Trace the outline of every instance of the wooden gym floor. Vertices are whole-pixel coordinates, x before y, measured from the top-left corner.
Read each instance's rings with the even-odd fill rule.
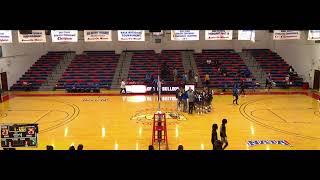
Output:
[[[55,150],[67,150],[71,144],[84,144],[84,149],[91,150],[146,150],[151,142],[153,113],[157,110],[156,96],[147,96],[143,95],[133,96],[118,96],[116,91],[104,93],[95,96],[91,95],[72,96],[58,92],[30,92],[10,93],[10,99],[0,104],[0,123],[38,123],[40,131],[39,136],[39,146],[35,149],[43,150],[49,145],[53,145]],[[238,106],[232,104],[232,95],[215,95],[213,102],[213,112],[206,114],[195,114],[191,115],[177,111],[175,96],[162,96],[161,110],[167,112],[168,120],[168,140],[170,149],[177,149],[178,145],[182,144],[186,150],[211,150],[212,146],[210,141],[212,124],[217,123],[219,127],[223,118],[228,119],[227,132],[229,145],[226,150],[320,150],[320,120],[319,103],[316,99],[309,96],[310,92],[304,91],[305,94],[299,93],[295,94],[288,90],[274,90],[279,93],[274,92],[267,94],[262,93],[240,97]],[[273,140],[277,141],[285,140],[290,145],[272,144],[261,144],[253,146],[248,146],[248,140],[253,142],[260,140]],[[179,115],[179,119],[175,119],[175,115]],[[34,148],[21,148],[29,150]]]

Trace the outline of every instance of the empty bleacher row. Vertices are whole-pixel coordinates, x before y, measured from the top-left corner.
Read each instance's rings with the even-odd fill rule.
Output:
[[[56,89],[65,89],[70,88],[75,85],[82,88],[96,88],[98,83],[100,88],[110,88],[120,56],[113,51],[86,51],[81,54],[75,56],[62,76],[59,80]],[[226,83],[229,88],[235,83],[246,79],[239,76],[239,72],[248,69],[244,62],[236,52],[232,49],[217,49],[213,50],[204,50],[200,53],[193,53],[201,81],[204,82],[204,78],[207,73],[210,75],[209,87],[218,88],[225,87]],[[131,63],[129,68],[128,77],[133,81],[140,83],[144,83],[146,74],[150,72],[156,79],[163,62],[171,69],[169,75],[163,80],[168,83],[173,83],[172,69],[176,67],[180,76],[187,71],[183,68],[181,50],[163,50],[159,55],[152,50],[140,50],[138,51],[129,51],[133,53]],[[30,68],[11,88],[11,90],[23,90],[22,82],[26,81],[32,84],[32,89],[36,90],[45,82],[48,76],[63,58],[66,52],[49,52],[44,55],[34,64]],[[289,65],[278,55],[272,51],[263,49],[257,50],[249,50],[247,49],[243,51],[250,51],[265,72],[270,72],[274,81],[280,86],[284,83],[284,78],[288,73],[288,69]],[[213,61],[218,60],[225,69],[227,73],[226,77],[219,73],[217,67],[206,63],[207,58]],[[302,79],[297,76],[293,81],[293,86],[302,86]],[[246,82],[248,87],[253,85],[251,81]],[[255,79],[251,74],[248,79]]]
[[[252,56],[256,59],[257,62],[266,73],[270,73],[271,74],[271,78],[276,84],[276,86],[281,87],[285,86],[285,78],[288,74],[289,68],[290,65],[286,63],[284,59],[277,54],[276,52],[272,52],[271,50],[267,49],[244,49],[244,51],[246,51],[250,52]],[[299,77],[296,75],[290,77],[290,81],[292,82],[292,86],[302,86],[303,84],[303,79]]]
[[[56,89],[71,88],[74,84],[78,87],[86,88],[95,87],[96,84],[98,84],[100,88],[110,88],[115,71],[120,55],[115,53],[114,51],[85,51],[82,55],[77,55],[72,61],[67,69],[63,74],[58,83]]]
[[[210,78],[209,83],[209,87],[218,88],[224,88],[226,84],[228,88],[231,88],[235,82],[239,83],[244,79],[239,76],[239,71],[246,71],[247,67],[244,62],[240,57],[234,50],[230,49],[217,49],[215,50],[203,50],[202,53],[194,53],[194,56],[200,77],[203,83],[205,80],[205,75],[208,74]],[[227,75],[226,77],[218,72],[218,67],[213,66],[212,64],[210,65],[207,64],[206,60],[211,60],[213,64],[214,60],[218,60],[221,68],[225,68]],[[245,81],[247,87],[252,86],[252,82]],[[251,75],[249,78],[253,78]]]
[[[41,56],[29,69],[25,74],[23,74],[21,78],[11,87],[11,90],[23,90],[24,88],[23,82],[26,82],[30,84],[30,88],[33,90],[37,90],[46,80],[49,74],[50,75],[54,69],[64,57],[64,55],[69,52],[61,51],[57,51],[59,52],[49,52],[45,55]]]
[[[147,50],[143,51],[132,51],[133,53],[131,63],[128,74],[130,79],[136,82],[140,82],[143,83],[145,79],[146,74],[149,73],[155,78],[157,78],[157,75],[160,74],[161,68],[164,62],[168,66],[170,70],[170,74],[166,77],[162,79],[167,83],[173,83],[173,76],[172,74],[174,67],[178,70],[178,74],[183,74],[184,70],[182,62],[181,52],[177,50],[178,51],[172,50],[163,50],[160,54],[156,54],[155,51],[151,50]]]

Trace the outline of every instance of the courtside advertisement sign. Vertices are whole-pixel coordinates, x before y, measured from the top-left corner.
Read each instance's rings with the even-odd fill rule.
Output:
[[[18,31],[18,37],[19,43],[45,43],[46,41],[46,37],[45,30],[32,30],[32,33],[30,34],[20,34],[20,31]]]
[[[118,41],[145,41],[145,31],[143,30],[118,30]]]
[[[12,43],[12,31],[10,30],[0,30],[0,44],[3,43]]]
[[[309,30],[308,36],[308,40],[320,40],[320,30]]]
[[[300,31],[286,30],[274,30],[273,37],[274,40],[296,40],[300,39]]]
[[[205,33],[205,40],[232,40],[232,35],[233,31],[231,30],[206,30]]]
[[[187,40],[185,41],[192,40],[199,40],[199,30],[171,30],[171,40],[178,41],[183,41]]]
[[[78,40],[78,31],[76,30],[51,30],[52,42],[77,42]]]
[[[110,30],[84,30],[84,41],[87,42],[95,42],[108,41],[112,41],[112,31]]]
[[[248,40],[255,41],[255,31],[253,30],[238,30],[238,40]]]
[[[286,140],[249,140],[247,143],[247,144],[249,147],[253,147],[259,145],[272,145],[270,144],[278,145],[289,146],[291,147],[292,145]]]

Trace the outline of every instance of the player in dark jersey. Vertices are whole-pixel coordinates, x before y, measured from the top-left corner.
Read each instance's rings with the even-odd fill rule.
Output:
[[[242,92],[244,96],[245,94],[245,83],[242,79],[240,86],[241,89],[239,94],[242,94]]]
[[[221,126],[220,127],[220,133],[221,141],[224,145],[223,149],[224,149],[228,146],[228,142],[227,138],[226,129],[227,119],[223,119],[222,122]]]
[[[211,142],[213,146],[213,150],[216,150],[216,142],[218,139],[217,133],[218,125],[217,124],[213,124],[212,127],[212,131]]]
[[[238,106],[238,92],[239,94],[238,88],[238,84],[235,84],[233,88],[233,94],[234,98],[233,103],[233,105],[235,101]]]
[[[222,141],[218,140],[217,140],[215,144],[215,149],[213,150],[224,150],[222,146],[223,145]]]

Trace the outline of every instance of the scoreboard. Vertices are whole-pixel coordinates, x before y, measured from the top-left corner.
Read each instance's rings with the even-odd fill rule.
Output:
[[[6,148],[27,147],[37,147],[38,145],[38,124],[2,124],[1,127],[1,147]]]

